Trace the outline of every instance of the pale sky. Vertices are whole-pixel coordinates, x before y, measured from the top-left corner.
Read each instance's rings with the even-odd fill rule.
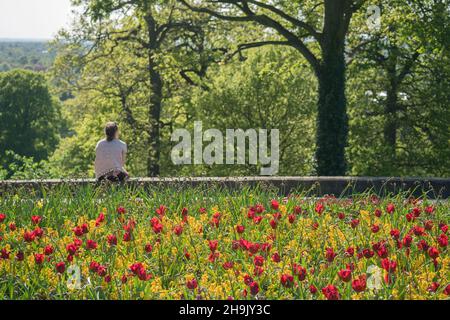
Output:
[[[50,39],[55,36],[59,29],[68,25],[71,21],[70,16],[71,11],[70,0],[0,0],[0,38]]]

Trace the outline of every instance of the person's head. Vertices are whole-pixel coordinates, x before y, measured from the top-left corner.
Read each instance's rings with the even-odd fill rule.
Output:
[[[111,141],[119,138],[119,129],[118,125],[114,122],[108,122],[105,127],[105,132],[107,141]]]

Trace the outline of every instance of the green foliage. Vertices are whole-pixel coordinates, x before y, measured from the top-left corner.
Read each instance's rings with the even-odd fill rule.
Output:
[[[203,129],[216,128],[223,132],[228,128],[280,128],[281,150],[280,175],[316,175],[316,143],[319,90],[317,78],[310,64],[298,51],[285,46],[268,46],[239,51],[241,45],[255,42],[281,40],[280,35],[255,23],[239,22],[228,23],[192,12],[179,5],[179,1],[121,0],[100,1],[74,0],[73,4],[84,8],[72,30],[63,30],[52,46],[58,54],[55,62],[43,43],[0,43],[0,178],[57,177],[93,177],[94,146],[103,136],[104,123],[111,120],[118,122],[129,149],[127,168],[133,176],[148,176],[148,160],[155,161],[150,153],[152,127],[159,125],[160,176],[191,175],[259,175],[259,168],[251,166],[173,166],[170,157],[171,147],[170,136],[175,128],[192,129],[194,121],[203,120]],[[348,32],[345,51],[347,116],[349,120],[349,138],[346,150],[347,174],[355,175],[446,176],[450,175],[450,40],[448,33],[450,21],[445,1],[432,0],[420,1],[389,0],[366,3],[379,5],[382,10],[380,31],[368,28],[365,7],[353,14]],[[320,0],[268,2],[292,16],[298,16],[300,7],[305,21],[321,31],[325,8]],[[330,136],[344,111],[322,113],[322,130],[330,137],[345,146],[345,134]],[[323,88],[321,96],[330,111],[343,107],[342,95],[326,94],[337,85],[337,75],[328,73],[329,86]],[[150,101],[155,99],[149,68],[150,59],[155,72],[159,73],[162,86],[160,113],[155,122]],[[176,22],[177,26],[164,33],[164,39],[155,48],[148,32],[149,11],[160,26]],[[300,38],[320,61],[324,59],[320,45],[312,37],[302,36],[302,28],[283,22],[283,26]],[[35,69],[40,65],[45,69],[51,66],[51,89],[45,82],[45,75],[22,71],[7,71],[15,67]],[[323,152],[322,158],[326,159],[328,150],[336,150],[329,155],[327,167],[331,167],[341,146],[332,146]],[[257,9],[273,19],[280,18],[269,10]],[[336,161],[336,172],[341,172],[344,161]],[[50,93],[56,93],[63,102],[57,102]],[[226,14],[240,13],[235,7]],[[226,5],[216,3],[209,7],[216,8]],[[63,127],[60,117],[67,121]]]
[[[349,83],[348,91],[350,103],[351,135],[348,153],[352,168],[351,174],[376,175],[411,175],[420,176],[425,175],[448,176],[450,165],[449,151],[450,135],[449,125],[450,113],[449,105],[450,71],[449,39],[442,36],[443,29],[448,29],[450,21],[440,1],[426,1],[420,4],[401,1],[392,1],[382,5],[382,28],[377,32],[372,32],[366,35],[367,45],[359,51],[349,71]]]
[[[19,41],[4,41],[0,40],[0,72],[3,72],[18,68],[22,69],[26,69],[34,71],[46,71],[52,64],[56,53],[50,51],[46,42],[42,41],[25,42],[25,41],[17,42]]]
[[[14,153],[13,151],[7,150],[4,155],[5,157],[9,159],[7,169],[0,170],[0,179],[28,180],[31,179],[45,179],[52,178],[50,170],[48,167],[48,162],[44,161],[37,162],[31,157],[25,157]]]
[[[57,145],[58,141],[58,133],[60,126],[60,115],[58,102],[51,96],[46,80],[42,74],[35,73],[31,71],[19,70],[13,70],[5,73],[0,73],[0,164],[6,169],[10,163],[5,153],[6,150],[10,150],[21,156],[28,157],[33,157],[37,162],[47,158]]]
[[[260,128],[280,130],[280,174],[305,175],[313,173],[314,143],[314,133],[315,101],[314,92],[316,88],[314,76],[309,69],[299,58],[298,53],[291,49],[281,49],[277,47],[269,47],[247,52],[248,57],[245,62],[231,63],[224,66],[210,71],[209,77],[213,80],[208,84],[209,90],[196,89],[190,104],[191,108],[194,112],[191,119],[203,121],[203,130],[210,128],[217,128],[225,134],[225,129],[256,129]],[[232,166],[227,165],[219,166],[215,165],[211,167],[203,166],[188,167],[183,174],[192,174],[192,170],[199,175],[259,175],[259,166],[240,165]],[[179,168],[174,168],[174,174],[180,174]]]

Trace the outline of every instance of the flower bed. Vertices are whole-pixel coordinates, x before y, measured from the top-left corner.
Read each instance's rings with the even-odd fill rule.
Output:
[[[63,187],[53,189],[41,198],[30,192],[15,192],[2,195],[0,206],[0,299],[296,299],[447,299],[450,293],[448,241],[449,203],[445,201],[409,198],[401,194],[380,199],[367,193],[344,199],[329,197],[313,199],[297,193],[281,199],[273,190],[251,187],[233,191],[210,188],[174,189],[162,188],[145,191],[139,188],[82,186],[74,190]]]

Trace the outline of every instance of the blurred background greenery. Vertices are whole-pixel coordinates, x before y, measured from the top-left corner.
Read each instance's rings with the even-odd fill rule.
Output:
[[[345,94],[343,115],[348,119],[348,129],[340,142],[345,150],[345,165],[336,171],[317,166],[318,125],[324,119],[318,115],[319,85],[317,71],[296,47],[282,44],[283,35],[254,21],[229,21],[189,9],[184,1],[118,0],[74,0],[72,5],[82,8],[72,27],[61,31],[57,38],[49,42],[0,41],[0,179],[93,177],[94,147],[103,136],[103,125],[110,120],[118,122],[129,150],[127,167],[132,176],[234,176],[259,174],[259,167],[246,165],[175,166],[170,162],[171,134],[177,128],[192,128],[194,121],[203,120],[203,128],[243,128],[276,128],[280,130],[280,175],[312,175],[337,172],[349,175],[392,176],[431,176],[448,177],[450,170],[450,108],[449,1],[431,0],[341,1],[360,5],[354,11],[344,38]],[[306,22],[316,30],[323,30],[327,15],[323,1],[237,1],[251,4],[251,8],[277,22],[303,42],[319,61],[325,61],[323,44],[299,27],[282,21],[281,12]],[[381,8],[381,28],[372,31],[367,24],[367,7],[374,4]],[[226,14],[231,13],[214,3],[205,7]],[[333,128],[322,128],[321,135],[333,136]],[[259,6],[271,4],[278,12]],[[239,8],[232,15],[242,16]]]

